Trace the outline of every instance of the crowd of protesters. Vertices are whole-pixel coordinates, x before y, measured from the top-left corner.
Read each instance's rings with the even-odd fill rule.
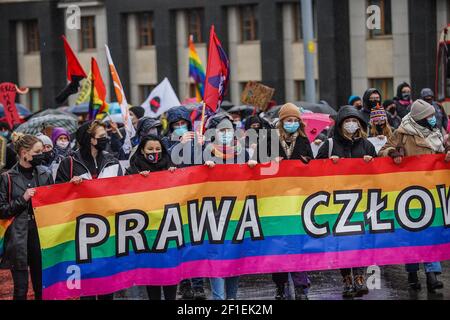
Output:
[[[268,161],[299,160],[306,164],[314,158],[310,142],[307,137],[301,109],[292,103],[286,103],[280,109],[277,117],[268,120],[263,112],[246,113],[221,110],[206,120],[205,128],[213,132],[210,136],[203,135],[201,131],[195,129],[189,110],[184,106],[173,107],[158,119],[146,117],[144,109],[138,105],[128,109],[136,134],[131,138],[132,150],[127,154],[122,147],[126,136],[124,128],[115,123],[94,120],[81,123],[75,134],[71,134],[64,128],[53,128],[35,136],[12,132],[6,124],[0,124],[0,135],[8,141],[5,165],[0,182],[0,220],[15,217],[5,236],[5,248],[0,267],[11,270],[14,284],[14,299],[26,299],[30,274],[36,300],[42,298],[41,257],[38,234],[31,201],[36,191],[36,187],[65,182],[80,184],[87,180],[137,174],[151,179],[153,172],[168,170],[176,177],[177,168],[195,165],[206,165],[212,170],[216,164],[229,163],[245,163],[252,168],[257,164]],[[320,159],[328,158],[337,166],[340,158],[361,158],[368,163],[376,157],[391,157],[396,164],[401,163],[404,156],[445,153],[446,161],[450,161],[450,144],[448,134],[448,118],[441,104],[435,101],[433,91],[426,88],[420,91],[420,99],[413,101],[411,86],[406,83],[398,85],[397,95],[391,100],[383,100],[382,92],[375,88],[368,89],[362,97],[351,96],[347,105],[340,107],[332,125],[324,130],[313,142],[321,146],[315,158]],[[182,299],[206,299],[206,281],[210,281],[212,299],[236,299],[239,286],[239,277],[206,279],[198,278],[184,280],[177,286],[146,286],[149,299],[161,299],[161,292],[167,300],[177,299],[177,289]],[[295,286],[295,299],[307,299],[311,284],[307,272],[273,273],[275,299],[281,300],[286,299],[285,289],[290,276]],[[369,292],[365,279],[365,267],[340,269],[343,280],[343,297],[361,297]],[[441,272],[440,262],[424,263],[428,290],[432,291],[444,287],[437,277]],[[409,288],[417,291],[421,288],[418,276],[419,264],[407,264]],[[261,159],[259,148],[269,148],[274,142],[278,149],[276,154],[267,149],[268,159]],[[385,139],[385,143],[378,152],[369,138]],[[252,130],[260,133],[255,141],[249,142],[244,133]],[[112,294],[82,299],[114,299]],[[199,151],[209,156],[198,161],[193,161]],[[273,129],[276,134],[272,135],[263,129]],[[125,166],[121,163],[125,160],[129,163]],[[261,144],[262,138],[269,142]]]

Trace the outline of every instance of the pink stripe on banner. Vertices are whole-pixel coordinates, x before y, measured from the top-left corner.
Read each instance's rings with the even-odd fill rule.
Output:
[[[353,267],[357,266],[384,265],[441,261],[450,259],[450,243],[441,245],[391,248],[387,249],[375,249],[320,253],[310,254],[280,255],[248,257],[234,260],[209,260],[186,262],[175,268],[156,268],[136,269],[113,275],[108,277],[82,280],[80,289],[68,289],[66,282],[59,282],[43,290],[43,299],[62,299],[111,293],[133,286],[146,285],[169,285],[178,284],[182,279],[200,277],[225,277],[248,274],[263,274],[267,273],[323,270]],[[151,273],[152,282],[147,278]]]

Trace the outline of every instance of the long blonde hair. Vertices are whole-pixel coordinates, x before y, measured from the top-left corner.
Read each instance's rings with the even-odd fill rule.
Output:
[[[386,121],[381,134],[382,135],[386,136],[389,139],[392,135],[393,133],[391,128],[388,122]],[[376,127],[376,125],[370,125],[369,134],[370,137],[375,137],[379,135],[380,135],[377,130]]]

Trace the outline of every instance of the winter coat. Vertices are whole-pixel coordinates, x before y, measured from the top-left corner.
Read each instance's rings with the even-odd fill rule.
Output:
[[[25,201],[23,195],[28,188],[28,181],[18,169],[18,164],[8,171],[10,179],[4,172],[0,178],[0,219],[8,219],[14,217],[12,224],[8,228],[5,235],[4,250],[4,254],[0,263],[0,268],[16,270],[28,270],[28,257],[27,252],[29,217],[28,209],[31,205],[31,201]],[[33,174],[37,186],[44,186],[54,184],[51,174],[41,167],[36,167]]]
[[[403,88],[407,87],[411,87],[405,82],[404,82],[397,86],[397,94],[395,98],[393,99],[396,105],[397,115],[401,118],[403,119],[411,110],[411,106],[412,100],[409,104],[405,105],[399,101],[402,101],[402,92]]]
[[[295,142],[295,145],[292,153],[290,158],[288,159],[284,149],[282,146],[280,141],[278,142],[279,144],[279,157],[281,157],[285,160],[299,160],[301,156],[306,157],[310,157],[308,158],[313,159],[314,157],[312,152],[311,145],[307,137],[298,136]]]
[[[432,154],[438,153],[434,151],[424,138],[419,135],[413,134],[412,135],[411,130],[406,130],[402,124],[394,133],[384,146],[383,146],[379,152],[379,156],[384,157],[389,156],[389,152],[398,148],[396,147],[402,147],[404,151],[404,156],[410,156]],[[448,149],[448,144],[443,146]]]
[[[343,136],[340,129],[344,120],[351,117],[358,119],[363,127],[359,130],[367,131],[366,124],[360,112],[351,106],[347,106],[340,109],[336,119],[336,125],[333,131],[333,138],[329,138],[333,140],[333,147],[331,151],[331,156],[337,156],[340,158],[362,158],[366,155],[374,157],[377,156],[375,148],[371,142],[362,137],[351,140],[348,139]],[[328,138],[321,147],[318,152],[316,159],[324,159],[329,158],[330,142]]]
[[[79,176],[84,179],[91,180],[92,176],[88,168],[85,158],[82,158],[81,151],[77,151],[72,156],[67,158],[62,161],[58,169],[56,177],[56,183],[62,183],[70,181],[74,176]],[[106,178],[111,177],[122,176],[123,174],[121,166],[118,160],[108,153],[103,151],[101,155],[97,158],[99,170],[98,178]]]

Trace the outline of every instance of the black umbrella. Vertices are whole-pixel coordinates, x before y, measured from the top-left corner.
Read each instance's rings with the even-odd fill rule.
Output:
[[[302,101],[298,101],[296,102],[292,102],[298,107],[310,111],[314,113],[319,113],[328,114],[334,117],[337,113],[337,111],[335,110],[329,105],[325,103],[311,103]],[[282,105],[280,105],[272,108],[266,112],[265,113],[266,116],[271,119],[278,118],[278,114],[280,109],[281,109]]]

